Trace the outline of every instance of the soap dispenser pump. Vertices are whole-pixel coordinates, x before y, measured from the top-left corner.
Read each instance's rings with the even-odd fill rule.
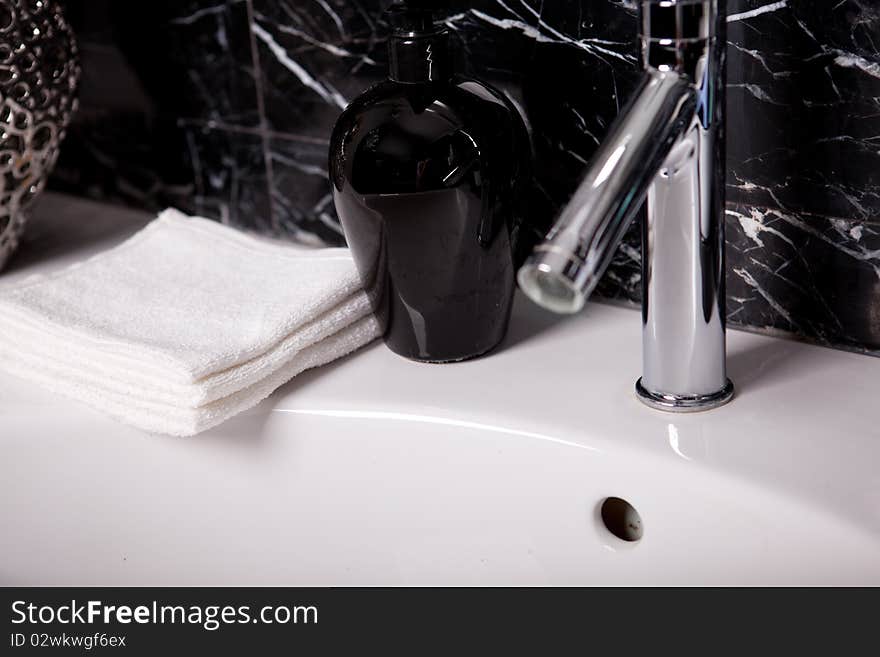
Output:
[[[515,284],[525,191],[531,164],[531,150],[527,130],[516,108],[503,94],[478,80],[455,74],[451,68],[448,31],[434,21],[434,13],[446,3],[427,0],[394,1],[387,14],[390,27],[388,79],[369,89],[350,104],[339,119],[331,137],[330,172],[335,204],[352,254],[389,348],[404,357],[425,362],[455,362],[482,355],[498,345],[506,334]]]

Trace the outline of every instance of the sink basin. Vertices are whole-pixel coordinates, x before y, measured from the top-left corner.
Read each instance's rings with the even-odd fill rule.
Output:
[[[632,310],[593,303],[579,316],[560,320],[518,298],[508,341],[491,357],[455,365],[435,366],[410,363],[376,344],[330,366],[301,375],[256,408],[201,436],[186,439],[144,434],[5,374],[0,380],[0,585],[347,585],[802,584],[880,584],[880,428],[874,403],[880,360],[738,331],[729,332],[729,366],[739,396],[728,406],[703,414],[671,415],[649,409],[635,399],[633,385],[640,368],[640,315]],[[621,519],[600,511],[609,496],[625,500],[637,514],[623,524],[642,533],[639,541],[622,540]]]

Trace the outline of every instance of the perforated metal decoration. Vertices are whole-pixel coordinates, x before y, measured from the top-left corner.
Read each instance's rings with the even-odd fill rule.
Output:
[[[76,93],[80,72],[76,42],[58,4],[52,0],[0,0],[0,269],[4,266],[8,258],[16,247],[26,219],[24,211],[45,186],[46,180],[58,157],[59,146],[76,105]]]

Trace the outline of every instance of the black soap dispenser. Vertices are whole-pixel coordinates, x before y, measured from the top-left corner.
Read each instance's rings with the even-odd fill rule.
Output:
[[[338,120],[331,138],[330,171],[336,207],[358,270],[382,326],[385,343],[395,352],[410,359],[429,362],[455,362],[485,354],[503,340],[509,320],[522,228],[523,204],[531,162],[530,140],[518,111],[504,95],[480,81],[452,73],[447,31],[434,22],[433,13],[446,3],[414,0],[393,2],[389,12],[389,77],[354,100]]]

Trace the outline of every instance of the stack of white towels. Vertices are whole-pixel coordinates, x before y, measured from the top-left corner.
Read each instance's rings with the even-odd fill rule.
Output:
[[[153,432],[177,435],[197,434],[255,405],[298,373],[351,353],[380,334],[348,249],[312,249],[251,236],[209,220],[187,216],[168,209],[149,225],[119,246],[54,274],[37,276],[0,290],[0,368],[90,405],[122,421]]]

